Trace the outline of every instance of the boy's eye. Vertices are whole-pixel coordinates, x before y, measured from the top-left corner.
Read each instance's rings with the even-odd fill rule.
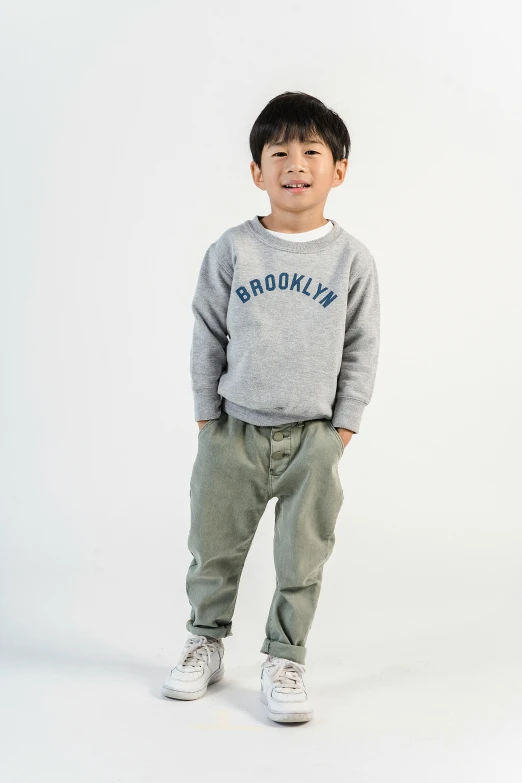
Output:
[[[282,155],[286,155],[286,153],[284,152],[278,152],[273,155],[275,156]],[[314,154],[319,154],[318,151],[314,150],[308,150],[305,152],[310,152]]]

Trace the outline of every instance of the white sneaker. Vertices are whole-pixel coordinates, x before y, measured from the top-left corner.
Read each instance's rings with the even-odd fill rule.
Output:
[[[224,645],[222,640],[200,635],[192,634],[186,641],[180,657],[176,665],[167,677],[162,688],[162,692],[166,697],[187,700],[198,699],[206,693],[207,686],[220,680],[224,674],[223,658],[224,654]]]
[[[268,707],[268,717],[275,721],[282,722],[297,722],[310,720],[313,716],[313,711],[305,687],[303,677],[306,671],[305,665],[280,657],[269,654],[262,665],[261,676],[261,701]]]

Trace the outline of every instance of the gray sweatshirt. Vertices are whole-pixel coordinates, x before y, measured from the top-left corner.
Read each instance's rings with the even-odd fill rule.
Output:
[[[202,262],[192,304],[195,319],[190,354],[190,364],[196,421],[218,418],[223,410],[233,416],[258,426],[279,426],[296,421],[326,418],[335,426],[358,432],[363,412],[372,397],[378,360],[380,323],[379,288],[375,261],[367,247],[330,218],[333,227],[327,234],[309,241],[290,242],[265,229],[257,216],[228,229],[208,248]]]

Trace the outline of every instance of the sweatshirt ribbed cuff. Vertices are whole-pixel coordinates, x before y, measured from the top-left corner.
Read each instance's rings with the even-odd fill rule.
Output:
[[[332,423],[335,428],[344,428],[357,433],[359,430],[361,420],[366,404],[359,400],[348,397],[338,397],[334,409],[332,419]]]
[[[217,394],[214,388],[208,388],[193,390],[194,403],[195,421],[215,419],[219,418],[221,414],[221,395]]]

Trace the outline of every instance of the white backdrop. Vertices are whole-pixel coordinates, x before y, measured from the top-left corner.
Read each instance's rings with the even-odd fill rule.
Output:
[[[182,772],[264,780],[273,772],[304,781],[342,771],[356,781],[520,781],[522,700],[520,437],[521,133],[522,115],[519,28],[512,3],[456,2],[275,3],[61,2],[18,2],[2,2],[0,31],[1,85],[1,445],[2,735],[7,744],[0,765],[2,781],[163,782]],[[346,182],[331,192],[324,212],[367,245],[377,261],[381,295],[381,347],[374,396],[339,465],[345,498],[308,648],[308,687],[317,715],[308,725],[290,728],[269,721],[257,694],[264,627],[275,582],[272,555],[274,498],[263,517],[244,570],[230,638],[226,639],[227,677],[198,703],[174,702],[161,697],[161,685],[186,639],[189,479],[198,446],[189,372],[193,292],[204,251],[226,228],[270,211],[267,197],[250,181],[248,133],[267,100],[286,90],[302,90],[318,97],[342,116],[353,139]],[[240,762],[255,758],[255,768],[240,773]]]

